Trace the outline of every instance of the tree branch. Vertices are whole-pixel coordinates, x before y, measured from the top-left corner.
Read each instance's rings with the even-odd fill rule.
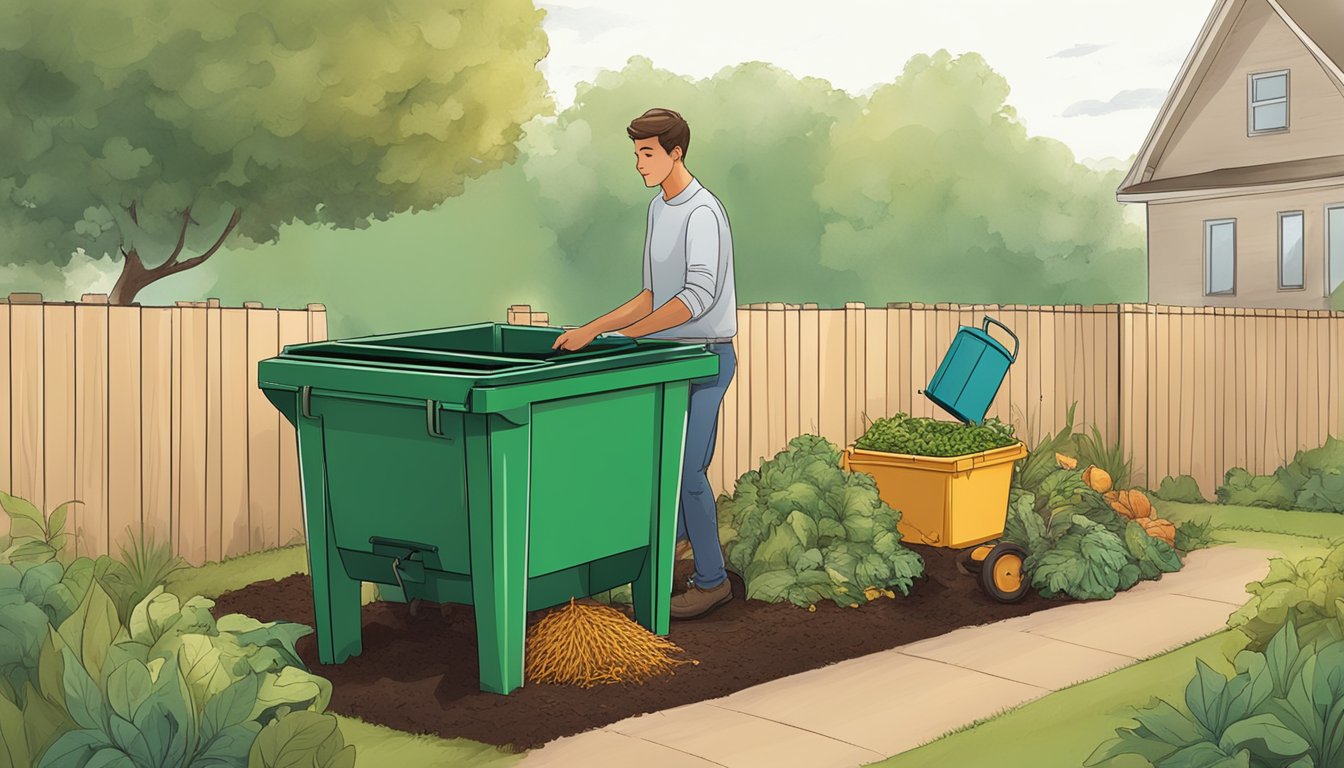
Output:
[[[159,268],[170,268],[177,263],[177,259],[183,249],[185,241],[187,230],[191,221],[191,209],[189,207],[182,212],[182,222],[177,243],[172,253],[168,258]]]
[[[137,211],[136,204],[133,200],[128,209],[129,214],[132,221],[134,223],[138,226],[138,216]]]
[[[204,262],[219,250],[227,237],[237,225],[241,217],[241,209],[235,209],[234,213],[216,242],[207,250],[200,255],[182,262],[171,261],[153,270],[156,280],[194,267]],[[173,254],[175,260],[177,254]]]

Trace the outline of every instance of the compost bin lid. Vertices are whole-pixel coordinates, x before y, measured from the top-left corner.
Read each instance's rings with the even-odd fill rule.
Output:
[[[485,323],[473,325],[289,345],[277,356],[261,362],[258,373],[260,386],[290,388],[305,386],[346,390],[374,385],[381,387],[393,379],[418,380],[451,400],[464,396],[468,390],[567,378],[587,374],[680,361],[694,361],[698,377],[712,374],[705,362],[715,357],[704,344],[604,335],[579,351],[558,351],[551,348],[563,330],[558,328]],[[424,386],[394,383],[392,388],[401,393],[424,390]]]

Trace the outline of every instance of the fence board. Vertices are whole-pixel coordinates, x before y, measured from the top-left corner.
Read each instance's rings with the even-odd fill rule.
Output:
[[[208,520],[206,516],[207,494],[207,450],[208,429],[207,406],[208,349],[205,307],[179,305],[176,309],[179,327],[177,352],[179,379],[178,412],[180,440],[175,451],[178,463],[177,502],[174,527],[179,555],[189,563],[198,564],[209,560]]]
[[[787,441],[786,431],[788,403],[786,381],[786,350],[784,304],[770,302],[762,312],[766,323],[765,344],[766,353],[765,378],[766,389],[767,449],[764,455],[771,456],[783,449]]]
[[[801,433],[801,396],[800,385],[801,381],[800,360],[800,308],[796,305],[788,305],[784,311],[785,398],[786,402],[784,440],[789,440]]]
[[[76,555],[98,554],[105,550],[108,541],[108,306],[90,304],[75,308],[75,478],[79,484],[78,498],[83,504],[75,504],[66,520],[66,530],[73,534]]]
[[[142,483],[141,312],[139,307],[112,306],[107,308],[107,411],[108,429],[107,452],[107,525],[109,549],[114,553],[118,551],[118,544],[124,542],[127,529],[142,536]]]
[[[152,531],[157,540],[175,542],[172,519],[175,491],[174,431],[176,423],[174,408],[176,397],[174,370],[174,308],[143,308],[141,316],[142,421],[143,427],[142,452],[142,492],[144,507],[142,511],[143,526],[147,533]]]
[[[295,428],[287,419],[279,418],[280,465],[279,514],[279,541],[283,544],[301,543],[304,539],[304,522],[298,468],[298,453]],[[279,312],[278,325],[279,340],[277,350],[288,344],[307,343],[309,331],[308,319],[305,312],[285,310]]]
[[[819,387],[821,373],[819,358],[820,349],[819,330],[819,320],[821,313],[814,308],[800,312],[799,323],[799,360],[800,380],[799,385],[800,407],[800,431],[812,434],[820,434],[820,416]]]
[[[820,427],[822,436],[841,447],[845,444],[846,400],[845,315],[844,310],[821,310],[819,314],[820,362],[819,371]]]
[[[11,482],[12,449],[11,444],[13,433],[11,411],[13,384],[11,377],[11,333],[10,306],[7,300],[0,300],[0,388],[4,388],[0,395],[0,489],[13,493]],[[9,515],[0,514],[0,536],[7,536],[10,531]]]
[[[223,558],[222,481],[222,387],[221,348],[222,342],[221,309],[216,300],[210,300],[203,312],[205,364],[204,369],[204,419],[205,423],[204,468],[204,484],[203,535],[207,561],[217,561]]]
[[[76,471],[75,408],[75,327],[74,306],[66,304],[46,304],[43,308],[43,358],[44,368],[43,429],[45,433],[43,456],[46,506],[40,509],[48,513],[58,505],[76,498],[80,488]],[[86,515],[101,515],[104,501],[96,495],[86,504],[70,510],[67,527],[78,531]]]
[[[220,386],[222,419],[221,424],[221,524],[223,557],[233,557],[251,552],[248,500],[248,395],[251,382],[249,377],[246,309],[225,309],[222,313],[220,325],[221,382]]]
[[[279,424],[281,416],[258,387],[252,386],[248,392],[248,456],[249,498],[252,551],[279,546]],[[247,308],[248,358],[248,381],[257,382],[257,362],[274,355],[278,347],[278,317],[276,309]]]

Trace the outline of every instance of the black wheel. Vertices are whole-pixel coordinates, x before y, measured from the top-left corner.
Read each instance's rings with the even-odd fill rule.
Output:
[[[979,572],[980,587],[990,596],[1001,603],[1014,603],[1023,599],[1031,586],[1024,571],[1026,552],[1021,546],[1008,542],[1000,542],[992,548],[984,559]]]

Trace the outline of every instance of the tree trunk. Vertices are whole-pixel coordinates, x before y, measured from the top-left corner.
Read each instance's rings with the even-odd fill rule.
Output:
[[[141,290],[159,280],[197,266],[211,257],[222,245],[224,241],[237,225],[241,217],[241,210],[236,210],[214,244],[200,255],[183,261],[178,260],[185,242],[186,230],[191,222],[189,209],[182,214],[182,228],[176,248],[164,263],[152,269],[146,268],[137,250],[123,251],[123,269],[109,297],[109,304],[125,306],[133,303]],[[135,208],[131,207],[132,217],[135,218]]]

